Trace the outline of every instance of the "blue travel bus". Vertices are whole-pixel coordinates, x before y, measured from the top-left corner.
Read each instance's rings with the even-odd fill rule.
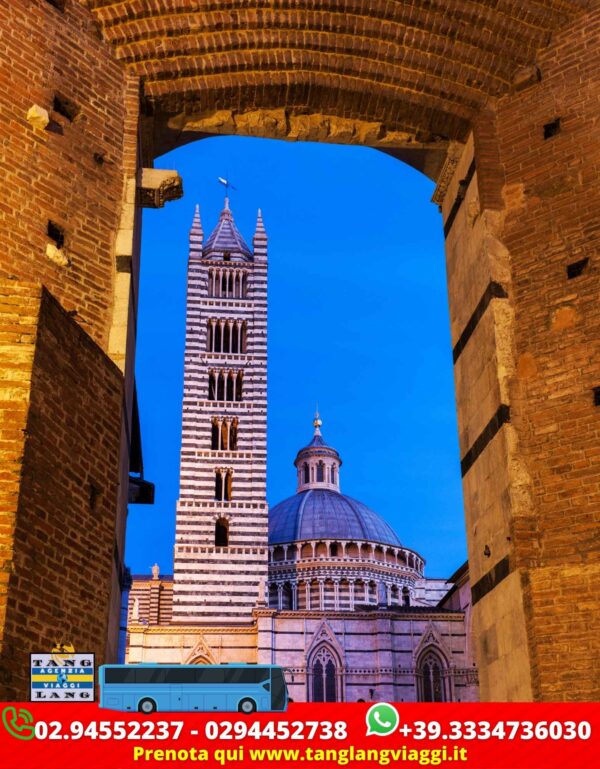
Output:
[[[99,667],[100,707],[126,711],[138,711],[144,713],[175,711],[238,711],[244,713],[259,711],[286,711],[288,702],[288,695],[283,669],[277,665],[237,664],[217,665],[177,665],[155,664],[103,665]]]

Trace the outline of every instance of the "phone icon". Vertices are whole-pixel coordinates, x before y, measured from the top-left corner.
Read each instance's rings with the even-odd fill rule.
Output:
[[[6,706],[2,711],[1,715],[3,724],[7,732],[12,736],[21,740],[29,740],[35,738],[33,715],[27,710],[21,707],[18,711],[14,706]]]
[[[374,721],[381,727],[387,730],[392,726],[392,721],[385,721],[382,717],[379,712],[374,712],[373,717]]]
[[[397,729],[399,722],[399,714],[396,708],[389,703],[381,703],[373,704],[369,709],[366,714],[367,736],[372,735],[385,736],[392,733]]]

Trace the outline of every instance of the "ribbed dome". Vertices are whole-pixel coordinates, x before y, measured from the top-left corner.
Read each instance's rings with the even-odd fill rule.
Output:
[[[397,546],[401,546],[401,542],[391,527],[376,513],[360,502],[334,491],[323,489],[310,489],[296,494],[273,507],[269,512],[269,544],[275,544],[296,541],[317,539],[364,540]]]

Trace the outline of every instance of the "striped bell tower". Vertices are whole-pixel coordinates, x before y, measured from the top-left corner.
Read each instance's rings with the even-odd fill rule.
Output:
[[[191,227],[188,272],[181,457],[180,462],[180,497],[177,504],[174,567],[173,623],[191,625],[221,625],[250,623],[267,574],[268,510],[266,499],[267,313],[267,237],[259,210],[252,251],[237,230],[227,198],[218,223],[205,243],[198,206]]]

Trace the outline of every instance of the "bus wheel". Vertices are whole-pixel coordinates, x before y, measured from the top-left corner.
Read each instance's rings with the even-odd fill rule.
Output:
[[[153,699],[146,698],[141,700],[138,706],[138,711],[147,714],[154,712],[156,712],[157,708],[156,703]]]
[[[238,711],[243,713],[248,714],[255,712],[257,708],[256,703],[253,699],[246,698],[239,702]]]

